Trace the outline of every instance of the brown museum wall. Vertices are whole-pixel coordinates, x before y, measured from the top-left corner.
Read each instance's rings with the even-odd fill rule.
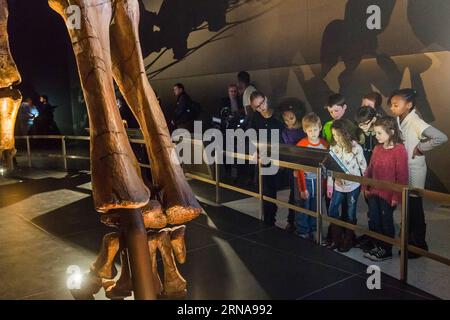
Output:
[[[325,99],[331,91],[344,93],[353,111],[359,105],[361,95],[373,90],[380,91],[385,98],[396,88],[412,86],[418,90],[420,95],[418,106],[425,120],[450,135],[450,114],[448,88],[450,84],[450,39],[445,38],[450,22],[446,19],[439,19],[441,15],[450,14],[450,3],[446,1],[419,1],[313,0],[230,1],[228,7],[220,0],[212,7],[202,0],[183,1],[186,7],[180,8],[176,1],[159,1],[144,1],[146,11],[142,10],[141,36],[150,79],[161,97],[165,108],[170,108],[174,102],[171,90],[174,82],[183,82],[191,95],[210,111],[214,110],[218,98],[226,95],[226,86],[235,80],[236,73],[241,70],[249,70],[257,87],[267,93],[275,105],[292,98],[303,101],[307,109],[315,110],[323,117],[327,117],[322,108]],[[442,148],[431,153],[428,158],[431,174],[429,181],[433,188],[444,191],[450,189],[450,172],[445,168],[450,159],[450,143]],[[381,8],[381,30],[369,30],[365,24],[369,16],[366,12],[367,7],[374,4]],[[177,9],[184,9],[170,26],[165,23],[166,12]],[[148,47],[151,40],[154,46]],[[156,13],[150,17],[149,12]]]

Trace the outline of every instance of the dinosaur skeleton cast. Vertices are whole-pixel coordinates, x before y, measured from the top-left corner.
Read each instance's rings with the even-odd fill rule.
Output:
[[[21,83],[21,78],[19,72],[10,52],[7,30],[8,9],[6,0],[0,0],[0,164],[4,162],[7,168],[13,168],[13,162],[12,160],[15,153],[14,128],[15,122],[22,99],[21,93],[12,86]]]
[[[73,47],[89,116],[90,134],[90,152],[94,206],[101,215],[101,222],[121,230],[104,236],[101,252],[92,266],[81,289],[72,291],[75,298],[90,298],[103,287],[109,298],[116,299],[128,296],[142,286],[137,282],[143,266],[154,271],[146,288],[152,287],[154,293],[168,297],[184,295],[186,291],[186,282],[178,271],[175,260],[183,264],[186,257],[184,239],[185,223],[197,217],[201,213],[201,208],[185,178],[182,169],[175,159],[176,155],[164,117],[155,94],[149,83],[145,70],[138,36],[139,8],[137,0],[48,0],[50,7],[60,15],[66,23]],[[20,76],[9,52],[6,24],[7,20],[7,0],[0,0],[0,88],[7,88],[0,91],[0,139],[0,151],[14,150],[13,129],[21,94],[8,87],[20,81]],[[116,104],[114,80],[140,125],[151,165],[153,186],[150,191],[141,179],[139,166],[132,150]],[[79,7],[80,27],[76,28],[70,27],[71,6]],[[142,241],[146,241],[150,255],[148,264],[136,264],[137,259],[142,259]],[[161,255],[164,268],[164,279],[162,283],[158,275],[156,254],[157,249]],[[114,259],[119,253],[122,261],[121,274],[117,282],[112,281],[116,274]],[[140,294],[148,298],[156,295]],[[144,238],[141,231],[146,230]]]

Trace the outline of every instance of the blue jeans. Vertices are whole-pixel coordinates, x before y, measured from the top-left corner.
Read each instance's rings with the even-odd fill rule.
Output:
[[[317,228],[316,218],[310,216],[303,213],[297,213],[295,217],[295,224],[298,234],[302,235],[306,235],[310,233],[315,232]],[[317,210],[317,194],[316,196],[317,179],[306,179],[306,184],[307,190],[309,194],[309,198],[305,200],[300,200],[296,199],[296,205],[300,206],[308,210],[315,211]],[[296,186],[296,196],[297,194],[299,199],[300,197],[297,185]]]
[[[287,169],[288,178],[289,182],[289,187],[290,191],[289,195],[289,199],[288,203],[291,204],[295,205],[296,204],[295,199],[296,199],[295,192],[295,186],[297,183],[297,179],[293,175],[294,170],[290,169]],[[288,213],[288,218],[287,220],[290,224],[294,225],[295,217],[295,212],[294,210],[289,208]]]
[[[347,215],[342,215],[347,218],[347,222],[354,224],[356,224],[357,220],[356,216],[357,202],[360,192],[360,186],[353,191],[345,193],[334,190],[333,193],[330,204],[329,215],[334,218],[341,218],[339,212],[339,208],[344,201],[347,203]]]

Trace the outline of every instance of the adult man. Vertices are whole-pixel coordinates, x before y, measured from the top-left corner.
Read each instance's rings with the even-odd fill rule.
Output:
[[[174,111],[173,121],[177,128],[181,128],[186,129],[190,132],[193,132],[194,125],[194,121],[196,117],[194,110],[192,110],[193,102],[189,95],[185,92],[185,88],[183,84],[178,83],[173,86],[173,92],[177,99],[176,107]]]
[[[34,121],[33,125],[31,126],[30,131],[32,134],[49,135],[59,135],[60,132],[54,119],[54,111],[56,108],[56,106],[52,106],[49,102],[47,95],[41,95],[39,99],[41,104],[38,107],[39,114]]]
[[[33,101],[31,98],[27,98],[21,105],[19,111],[17,124],[18,130],[17,134],[20,135],[27,135],[30,127],[33,125],[34,120],[38,115],[39,114],[37,108],[33,105]]]
[[[238,80],[238,87],[239,93],[242,97],[242,103],[245,109],[245,111],[246,115],[250,115],[252,113],[250,97],[252,93],[256,91],[256,88],[252,85],[250,83],[250,77],[249,73],[245,71],[240,71],[237,76]]]
[[[228,96],[224,98],[222,98],[219,113],[218,111],[219,115],[223,109],[227,108],[229,109],[229,113],[234,115],[245,112],[243,108],[242,100],[240,98],[238,92],[238,86],[235,84],[230,84],[228,87]]]

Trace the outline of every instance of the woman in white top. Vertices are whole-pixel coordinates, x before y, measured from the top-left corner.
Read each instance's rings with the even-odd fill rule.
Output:
[[[415,109],[415,99],[418,93],[413,89],[401,89],[393,92],[389,100],[390,108],[392,112],[397,118],[400,129],[403,135],[404,142],[408,153],[409,185],[415,188],[424,189],[427,171],[427,167],[424,153],[429,151],[444,143],[448,140],[445,134],[423,121],[417,113]],[[409,202],[409,243],[428,251],[428,247],[425,239],[426,235],[426,227],[422,199],[421,197],[411,196]],[[410,253],[409,257],[418,257]]]

